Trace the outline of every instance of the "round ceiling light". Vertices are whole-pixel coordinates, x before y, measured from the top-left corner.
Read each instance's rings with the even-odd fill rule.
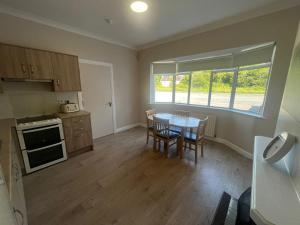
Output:
[[[133,11],[137,13],[142,13],[146,11],[147,11],[148,7],[147,3],[146,3],[142,1],[134,1],[130,6]]]

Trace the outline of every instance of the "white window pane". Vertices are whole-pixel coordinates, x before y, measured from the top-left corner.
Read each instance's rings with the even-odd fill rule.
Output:
[[[234,75],[234,72],[215,72],[213,75],[212,89],[211,96],[211,106],[216,107],[229,108],[230,100],[231,96],[233,79]]]
[[[172,102],[173,86],[173,76],[171,75],[156,75],[154,76],[155,94],[155,102]]]
[[[189,81],[189,74],[178,74],[177,76],[176,74],[175,89],[175,103],[187,104],[188,100]]]
[[[210,85],[210,81],[211,71],[196,71],[192,73],[191,89],[190,98],[190,104],[200,105],[204,105],[207,106],[208,104],[209,89]]]
[[[234,103],[234,109],[251,112],[253,113],[260,114],[262,113],[266,88],[267,83],[269,78],[269,67],[262,68],[250,70],[239,71],[235,98]]]

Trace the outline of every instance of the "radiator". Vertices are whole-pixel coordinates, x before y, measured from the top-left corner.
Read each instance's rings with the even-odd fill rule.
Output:
[[[207,115],[201,114],[199,115],[198,113],[197,117],[202,118],[208,117],[208,120],[205,132],[205,135],[209,137],[215,137],[216,132],[215,134],[216,120],[216,116],[214,115]]]

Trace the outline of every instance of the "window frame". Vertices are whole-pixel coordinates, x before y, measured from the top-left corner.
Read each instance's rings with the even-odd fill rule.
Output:
[[[264,117],[265,106],[267,95],[268,92],[271,75],[272,67],[272,62],[267,62],[269,63],[264,63],[257,65],[251,66],[247,66],[240,68],[241,67],[237,67],[237,78],[235,83],[234,84],[236,89],[238,81],[238,75],[239,71],[252,70],[268,67],[269,67],[268,76],[268,78],[265,87],[264,98],[261,110],[257,113],[254,113],[250,111],[236,109],[233,107],[234,105],[235,95],[234,93],[233,103],[231,110],[232,110],[248,114],[256,115]]]
[[[151,102],[153,102],[155,104],[170,104],[175,103],[175,88],[176,80],[174,80],[176,77],[176,72],[175,74],[171,73],[167,73],[163,74],[153,74],[152,76],[152,80],[151,78],[152,82],[151,88],[153,92],[153,94],[151,96]],[[168,102],[156,102],[155,99],[155,79],[154,79],[156,75],[171,76],[172,76],[172,101]]]
[[[172,103],[182,105],[189,105],[190,100],[190,96],[191,82],[191,73],[193,72],[178,72],[178,73],[176,72],[173,77],[173,83],[174,87],[173,92],[173,102],[170,103]],[[176,76],[178,75],[189,75],[189,83],[188,90],[187,95],[188,93],[187,99],[187,103],[178,103],[174,100],[176,100]]]
[[[178,67],[176,63],[176,73],[157,74],[153,74],[153,66],[151,63],[151,67],[150,96],[150,104],[169,104],[184,105],[200,107],[212,108],[230,111],[238,112],[240,113],[257,117],[264,117],[265,105],[271,76],[272,66],[272,62],[268,62],[266,63],[262,63],[258,65],[252,65],[240,67],[236,67],[220,69],[216,69],[210,70],[210,84],[208,94],[208,98],[207,105],[190,104],[190,100],[192,80],[192,75],[193,71],[181,72],[177,72]],[[251,70],[263,68],[265,67],[269,67],[268,78],[265,88],[263,105],[261,110],[257,113],[249,111],[236,109],[235,110],[234,105],[238,80],[239,71]],[[233,72],[234,74],[231,93],[230,97],[229,108],[212,106],[211,105],[212,88],[213,82],[213,75],[218,72]],[[172,102],[155,102],[155,84],[154,79],[155,75],[166,75],[173,76]],[[188,96],[187,103],[175,103],[176,87],[176,76],[181,74],[188,74],[189,76]]]

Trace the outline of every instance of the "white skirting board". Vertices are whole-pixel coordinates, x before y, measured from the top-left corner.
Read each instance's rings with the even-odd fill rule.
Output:
[[[116,129],[115,132],[115,133],[119,133],[133,128],[139,126],[143,126],[143,127],[145,126],[141,123],[137,123],[133,124],[130,124]]]
[[[253,155],[242,148],[236,145],[225,139],[220,138],[216,137],[215,138],[209,137],[206,138],[209,140],[214,141],[220,143],[221,143],[227,146],[238,153],[249,159],[253,159]],[[142,123],[134,123],[136,124],[132,124],[119,128],[116,129],[115,133],[117,133],[125,131],[138,126],[146,127],[146,124]]]
[[[238,153],[249,159],[253,159],[253,154],[252,154],[240,147],[236,145],[225,139],[216,137],[215,138],[211,138],[209,137],[206,139],[213,141],[220,143],[221,143],[227,146]]]

